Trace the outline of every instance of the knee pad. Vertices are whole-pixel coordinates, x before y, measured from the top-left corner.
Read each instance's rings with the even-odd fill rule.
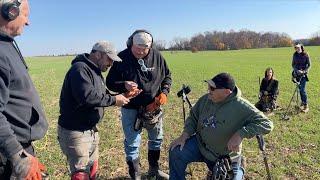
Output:
[[[81,171],[78,171],[74,173],[73,174],[71,178],[71,180],[89,180],[89,174],[85,172]]]
[[[98,160],[95,160],[93,164],[90,169],[90,180],[95,180],[97,178],[98,172]]]

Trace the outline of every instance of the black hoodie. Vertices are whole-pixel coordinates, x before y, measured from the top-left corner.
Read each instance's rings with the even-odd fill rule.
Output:
[[[41,139],[45,134],[48,128],[48,124],[45,117],[40,101],[40,99],[30,77],[24,60],[18,49],[14,44],[13,38],[0,33],[0,153],[8,157],[16,153],[22,149],[21,143],[25,143],[28,144],[35,140]]]
[[[115,104],[115,97],[110,95],[106,89],[103,77],[100,70],[93,62],[88,59],[89,54],[81,54],[76,57],[72,62],[72,66],[67,73],[61,90],[60,101],[60,114],[58,124],[62,127],[69,130],[75,130],[82,131],[92,129],[99,121],[103,117],[104,113],[104,107],[110,106]]]
[[[162,92],[166,94],[169,93],[172,81],[171,77],[171,73],[167,65],[165,60],[159,51],[151,48],[147,56],[143,59],[145,64],[147,68],[152,68],[152,70],[147,72],[142,72],[140,64],[139,66],[138,61],[134,56],[130,48],[128,48],[117,54],[122,60],[122,62],[115,62],[111,68],[106,79],[106,83],[108,88],[113,91],[122,93],[126,91],[123,81],[132,81],[138,83],[138,88],[143,90],[138,96],[130,100],[128,104],[123,107],[137,109],[141,106],[145,106],[152,102],[156,96],[157,96]]]

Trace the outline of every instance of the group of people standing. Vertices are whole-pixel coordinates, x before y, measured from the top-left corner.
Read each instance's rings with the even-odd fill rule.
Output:
[[[230,156],[233,174],[233,179],[241,179],[245,171],[241,166],[241,146],[243,138],[251,138],[258,134],[262,135],[270,132],[273,128],[273,122],[253,105],[241,97],[241,91],[236,85],[234,78],[228,73],[220,73],[205,81],[208,89],[191,110],[181,135],[171,143],[169,153],[169,162],[170,176],[161,170],[159,163],[164,134],[163,130],[164,116],[162,106],[166,104],[172,83],[171,73],[165,60],[159,51],[153,48],[153,38],[151,33],[145,30],[137,30],[127,39],[127,48],[117,54],[113,45],[107,41],[100,41],[94,44],[90,53],[81,54],[75,57],[66,75],[62,86],[60,98],[60,113],[58,121],[58,141],[63,153],[67,158],[71,180],[90,180],[97,179],[99,168],[99,131],[97,125],[104,115],[104,107],[117,106],[121,108],[121,119],[124,136],[124,148],[128,169],[128,173],[132,179],[141,179],[140,157],[139,152],[142,128],[148,131],[148,179],[185,179],[185,169],[190,162],[205,162],[210,170],[221,156]],[[36,157],[32,142],[43,138],[48,128],[48,124],[39,97],[28,73],[28,67],[13,37],[21,34],[25,25],[29,24],[28,18],[29,10],[28,0],[0,0],[1,15],[0,20],[0,145],[0,179],[44,179],[46,172],[46,168]],[[297,51],[293,61],[294,72],[300,74],[306,74],[310,65],[309,59]],[[266,79],[261,84],[267,89],[260,88],[262,95],[269,95],[268,89],[277,94],[268,84],[273,75],[272,68],[266,70]],[[304,89],[307,76],[302,76],[299,81],[303,105],[307,107],[307,98]],[[110,68],[109,72],[105,80],[101,72],[106,72]]]
[[[139,149],[141,141],[141,134],[142,128],[134,128],[137,120],[145,117],[142,123],[148,132],[148,147],[149,177],[163,176],[168,178],[168,175],[159,170],[159,166],[160,150],[163,139],[162,116],[157,115],[162,113],[161,106],[167,102],[167,94],[169,93],[171,85],[171,73],[165,61],[160,52],[152,48],[152,43],[153,39],[151,34],[144,30],[138,30],[131,35],[128,39],[127,48],[117,55],[113,46],[110,42],[104,41],[98,42],[94,45],[90,54],[83,54],[79,55],[72,61],[72,65],[66,75],[61,92],[60,101],[60,114],[58,124],[58,137],[61,148],[69,163],[71,174],[71,179],[95,179],[98,168],[98,156],[99,138],[97,124],[103,117],[104,107],[115,105],[121,107],[121,117],[123,130],[125,137],[124,143],[126,158],[130,176],[137,179],[141,176],[140,166]],[[105,81],[101,73],[107,70],[110,66],[111,68]],[[114,96],[108,91],[110,90],[118,94]],[[151,118],[148,122],[147,115]]]

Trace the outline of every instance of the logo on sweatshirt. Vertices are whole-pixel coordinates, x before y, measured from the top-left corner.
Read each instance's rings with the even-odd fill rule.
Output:
[[[205,127],[217,128],[216,127],[217,122],[215,114],[212,114],[212,115],[204,119],[203,118],[203,123]]]

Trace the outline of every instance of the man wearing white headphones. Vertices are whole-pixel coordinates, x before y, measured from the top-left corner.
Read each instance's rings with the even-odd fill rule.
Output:
[[[48,124],[43,111],[39,96],[28,73],[28,68],[24,59],[16,43],[13,38],[21,34],[25,26],[29,24],[28,16],[29,10],[28,0],[0,0],[0,9],[1,13],[0,20],[0,179],[33,179],[37,180],[42,178],[45,167],[36,159],[32,142],[43,138],[48,128]]]
[[[169,93],[171,85],[171,74],[165,60],[158,50],[152,48],[153,39],[151,34],[145,30],[136,30],[128,39],[127,44],[127,48],[118,54],[123,61],[121,63],[115,62],[106,79],[106,84],[109,89],[113,91],[122,93],[136,89],[143,90],[139,95],[131,99],[129,103],[121,108],[121,115],[122,125],[125,137],[124,146],[131,179],[141,179],[139,150],[141,142],[141,138],[142,126],[148,131],[148,160],[149,164],[148,179],[157,179],[161,178],[168,179],[168,175],[159,170],[159,166],[160,152],[163,139],[163,130],[162,126],[163,114],[161,108],[167,101],[167,94]]]

